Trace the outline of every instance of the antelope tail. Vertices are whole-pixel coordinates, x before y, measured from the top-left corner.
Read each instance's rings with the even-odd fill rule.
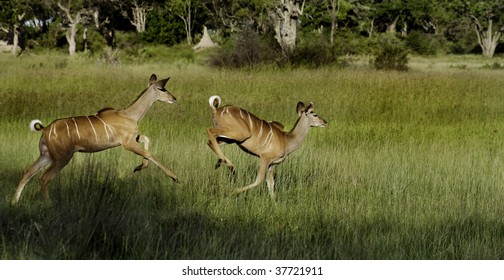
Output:
[[[45,127],[43,126],[41,121],[37,119],[31,121],[29,126],[32,131],[39,131],[43,129]]]
[[[219,96],[215,95],[214,95],[209,98],[209,104],[212,109],[215,110],[220,106],[221,102],[221,98]]]

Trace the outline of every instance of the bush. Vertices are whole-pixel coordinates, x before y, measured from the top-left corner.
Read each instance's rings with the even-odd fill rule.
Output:
[[[226,43],[221,47],[217,49],[215,53],[209,56],[209,65],[217,67],[241,68],[244,67],[253,67],[260,64],[269,63],[275,60],[278,52],[266,41],[262,41],[258,33],[246,27],[244,30],[235,35],[234,40],[231,42]]]
[[[158,44],[162,44],[166,45],[171,46],[175,45],[183,41],[186,37],[183,23],[172,13],[166,13],[162,10],[157,10],[155,9],[147,14],[146,31],[142,35],[142,40],[148,43]]]
[[[372,50],[372,38],[367,37],[362,35],[345,28],[337,31],[334,38],[334,50],[338,56],[348,55],[368,55]]]
[[[335,64],[337,61],[337,57],[334,50],[329,43],[322,40],[313,40],[303,44],[299,44],[297,47],[289,57],[289,61],[290,65],[297,67],[304,66],[312,68],[316,68],[321,66]]]
[[[271,64],[275,64],[281,66],[305,67],[314,68],[337,63],[337,56],[334,48],[326,41],[316,36],[299,36],[300,39],[295,50],[286,55],[283,54],[278,44],[274,38],[274,34],[266,34],[262,37],[256,32],[250,29],[245,29],[234,36],[234,41],[226,43],[217,49],[216,53],[210,55],[209,64],[216,67],[227,67],[232,68],[253,67],[258,65]]]
[[[447,52],[447,50],[443,50],[441,39],[442,39],[433,34],[427,34],[423,32],[414,30],[415,31],[411,31],[405,39],[407,47],[412,51],[420,55],[435,55],[440,52]]]
[[[376,69],[381,70],[392,70],[405,71],[409,69],[407,65],[408,61],[408,50],[403,42],[394,35],[386,34],[378,40],[379,43],[374,54],[374,59],[370,62]]]

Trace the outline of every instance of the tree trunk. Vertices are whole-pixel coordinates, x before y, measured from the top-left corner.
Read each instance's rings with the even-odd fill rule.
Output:
[[[111,22],[107,16],[104,21],[100,22],[100,19],[99,12],[96,8],[93,12],[93,17],[95,25],[96,30],[103,36],[107,43],[107,46],[113,49],[115,49],[116,45],[115,44],[115,30]]]
[[[127,11],[123,11],[121,7],[121,13],[125,18],[129,19],[130,23],[134,26],[137,32],[137,33],[141,33],[145,32],[146,28],[146,19],[147,11],[151,9],[150,8],[138,4],[137,1],[133,1],[133,6],[131,9],[132,15],[132,19],[130,16]]]
[[[87,39],[88,27],[89,26],[85,25],[83,31],[83,40],[84,52],[87,52]]]
[[[23,23],[22,21],[25,15],[25,13],[16,16],[17,20],[16,24],[13,25],[13,44],[11,52],[13,54],[17,54],[17,52],[19,48],[19,38],[21,31],[22,25],[23,27]]]
[[[184,23],[184,28],[185,28],[187,44],[190,45],[193,43],[192,38],[193,21],[192,16],[193,16],[192,1],[190,0],[186,0],[176,14]]]
[[[62,5],[59,2],[57,3],[60,8],[60,9],[64,11],[68,21],[70,22],[69,26],[66,29],[65,36],[69,46],[68,51],[69,49],[69,55],[72,56],[75,54],[76,50],[76,43],[75,38],[77,31],[77,26],[81,21],[82,17],[81,16],[81,11],[76,12],[75,16],[72,15],[70,11],[70,7],[66,7]]]
[[[502,34],[500,31],[493,32],[492,28],[493,26],[493,21],[490,19],[488,22],[488,26],[486,31],[485,31],[481,29],[476,26],[476,33],[478,37],[478,42],[480,46],[484,56],[488,57],[492,57],[495,53],[495,48],[497,48],[497,44],[499,44],[499,40]]]
[[[274,29],[276,34],[275,38],[281,47],[284,54],[286,56],[294,50],[296,45],[297,27],[299,16],[301,16],[303,12],[305,1],[295,0],[279,0],[275,13],[271,15],[274,19]]]
[[[77,31],[77,24],[73,23],[71,23],[65,34],[69,46],[68,51],[69,49],[69,55],[72,56],[75,54],[76,50],[76,43],[75,38]]]
[[[502,31],[499,29],[494,32],[493,29],[493,20],[488,18],[488,26],[486,30],[483,29],[479,21],[476,17],[472,17],[473,19],[477,36],[479,45],[481,46],[483,56],[490,57],[494,57],[495,50],[502,35]]]
[[[364,24],[364,27],[367,34],[368,34],[368,38],[371,38],[373,36],[374,32],[374,22],[375,20],[376,19],[372,18],[369,23],[369,27],[366,28]]]
[[[146,8],[137,6],[135,2],[135,7],[133,7],[133,16],[134,26],[136,27],[136,31],[139,33],[141,33],[145,32],[146,18],[147,10]]]
[[[335,33],[338,27],[338,21],[337,23],[340,6],[340,1],[342,0],[331,0],[331,24],[330,39],[330,43],[332,47],[334,44],[334,39]]]
[[[397,24],[399,17],[400,16],[396,16],[396,17],[391,24],[387,26],[386,34],[387,33],[395,34],[397,30]]]
[[[18,26],[16,23],[13,27],[13,42],[12,40],[13,45],[12,48],[11,53],[15,55],[17,52],[17,50],[19,42],[19,35]]]
[[[192,34],[191,17],[190,12],[186,15],[187,17],[187,18],[183,16],[178,16],[183,20],[186,34],[186,40],[188,45],[192,45]]]

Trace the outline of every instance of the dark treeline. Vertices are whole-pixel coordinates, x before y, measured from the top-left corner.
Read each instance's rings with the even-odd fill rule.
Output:
[[[413,53],[424,55],[478,53],[491,58],[499,49],[499,44],[504,27],[504,0],[483,1],[469,0],[205,0],[198,1],[188,0],[0,0],[0,39],[7,41],[13,53],[25,50],[48,49],[66,49],[70,55],[80,52],[97,52],[105,49],[134,49],[138,45],[159,44],[170,46],[180,44],[195,45],[201,37],[204,26],[208,28],[211,38],[219,44],[227,55],[214,60],[215,65],[241,59],[232,55],[246,53],[244,59],[254,61],[271,57],[315,61],[329,61],[335,56],[350,54],[372,54],[389,41]]]

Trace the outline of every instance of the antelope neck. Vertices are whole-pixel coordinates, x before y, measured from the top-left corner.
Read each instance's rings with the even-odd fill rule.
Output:
[[[136,120],[134,121],[139,122],[144,116],[149,109],[157,99],[155,97],[148,88],[143,94],[128,107],[122,110],[122,112],[129,116],[130,118]]]
[[[289,154],[298,148],[303,142],[306,137],[309,130],[310,126],[307,120],[306,116],[302,115],[298,119],[295,125],[291,131],[286,134],[288,141],[286,150],[287,154]]]

